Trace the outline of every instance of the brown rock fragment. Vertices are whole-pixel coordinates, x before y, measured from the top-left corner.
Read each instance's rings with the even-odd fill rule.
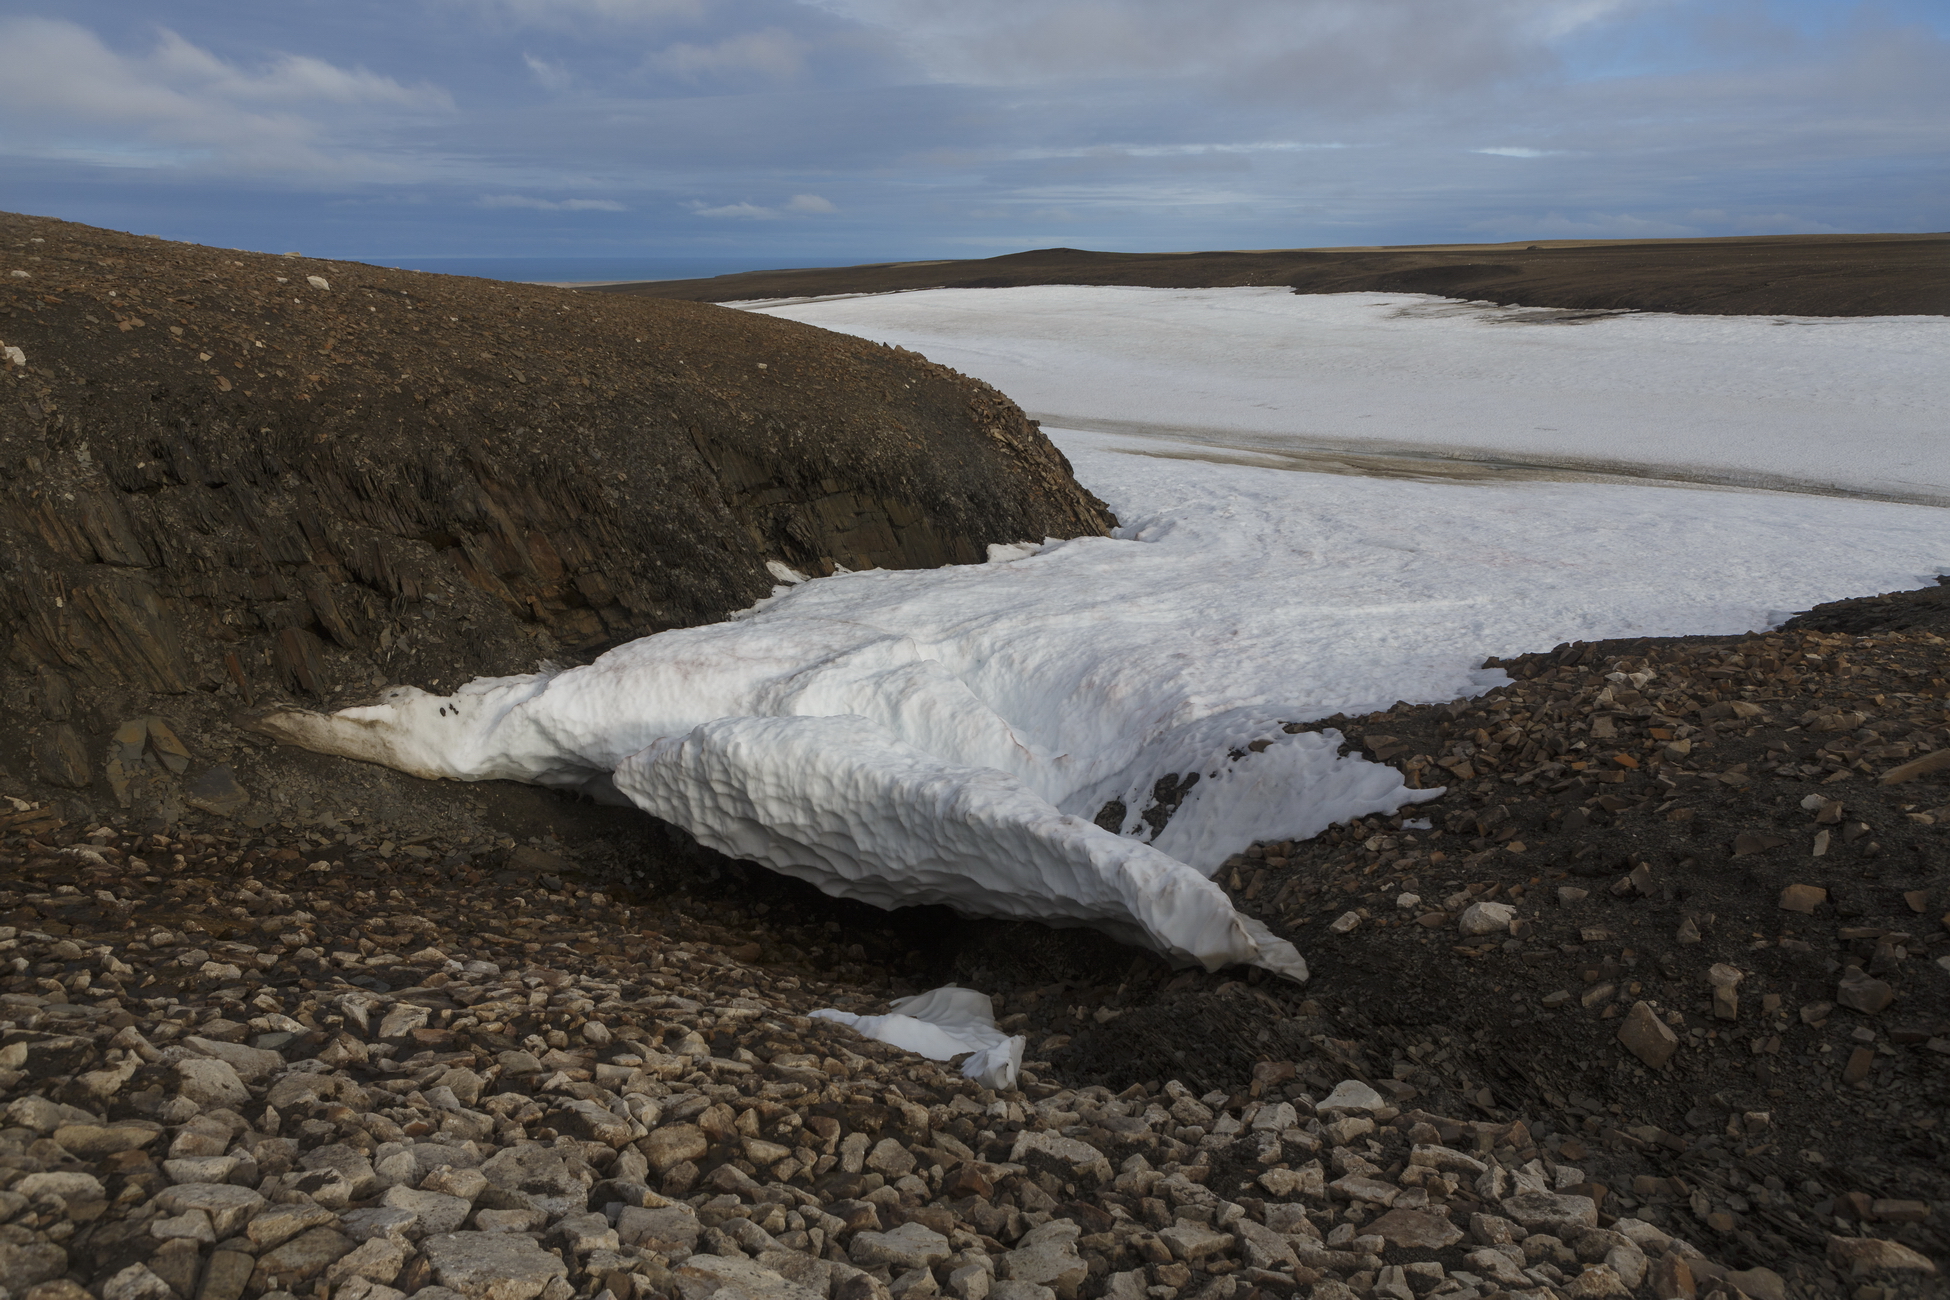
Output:
[[[1904,764],[1885,773],[1881,779],[1881,784],[1890,785],[1903,782],[1950,768],[1950,749],[1939,750]]]
[[[1781,909],[1804,914],[1812,914],[1816,907],[1826,901],[1827,891],[1821,887],[1803,884],[1788,885],[1781,892],[1778,905]]]
[[[203,772],[189,782],[185,790],[185,802],[195,808],[218,816],[233,816],[249,805],[249,795],[238,783],[231,768],[226,765],[218,765]]]
[[[1677,1050],[1678,1038],[1645,1001],[1636,1002],[1618,1031],[1617,1040],[1649,1067],[1659,1068],[1668,1062]]]
[[[1405,1248],[1437,1250],[1444,1249],[1461,1240],[1464,1233],[1445,1217],[1429,1212],[1410,1209],[1393,1209],[1364,1227],[1364,1232],[1383,1237],[1390,1245]]]
[[[90,775],[86,747],[73,725],[63,722],[47,729],[35,742],[33,751],[35,762],[43,778],[50,783],[78,789],[89,785]]]
[[[1838,1004],[1863,1013],[1873,1015],[1887,1008],[1894,1000],[1894,989],[1886,982],[1869,977],[1859,966],[1848,966],[1839,981],[1835,1000]]]
[[[1827,1254],[1830,1265],[1855,1277],[1865,1277],[1880,1272],[1909,1272],[1931,1275],[1938,1273],[1936,1265],[1925,1256],[1899,1243],[1882,1239],[1829,1236]]]
[[[1873,1067],[1876,1053],[1872,1047],[1862,1046],[1853,1051],[1843,1073],[1843,1082],[1849,1084],[1861,1083],[1867,1079]]]

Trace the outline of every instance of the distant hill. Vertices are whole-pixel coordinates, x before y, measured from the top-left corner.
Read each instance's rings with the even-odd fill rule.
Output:
[[[1056,248],[979,259],[755,272],[707,279],[593,286],[586,292],[718,302],[946,287],[993,288],[1048,284],[1151,286],[1164,288],[1285,286],[1304,293],[1373,292],[1422,293],[1502,304],[1579,309],[1628,309],[1698,314],[1845,316],[1900,314],[1950,315],[1950,234],[1893,234],[1628,241],[1542,241],[1510,244],[1132,254]]]

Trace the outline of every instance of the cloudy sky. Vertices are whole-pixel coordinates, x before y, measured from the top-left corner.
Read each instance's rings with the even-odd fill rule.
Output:
[[[1567,238],[1950,229],[1950,5],[1934,0],[767,0],[0,0],[0,207],[214,244],[342,257],[515,256],[729,256],[782,263],[974,256],[1052,245],[1140,250]]]

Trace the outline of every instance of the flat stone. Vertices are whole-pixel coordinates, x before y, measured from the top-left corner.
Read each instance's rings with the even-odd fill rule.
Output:
[[[501,1210],[485,1209],[476,1211],[474,1217],[475,1230],[485,1232],[513,1232],[528,1233],[540,1230],[547,1222],[547,1213],[538,1208]]]
[[[1803,884],[1793,884],[1784,888],[1779,895],[1778,905],[1781,909],[1802,914],[1812,914],[1816,908],[1826,901],[1827,895],[1825,888]]]
[[[622,1242],[669,1254],[674,1249],[692,1250],[703,1227],[688,1206],[673,1206],[664,1208],[625,1207],[620,1213],[617,1225]]]
[[[1057,1300],[1057,1292],[1048,1286],[1031,1282],[1011,1279],[994,1282],[989,1289],[987,1300]]]
[[[473,1207],[471,1201],[443,1193],[396,1186],[387,1190],[380,1199],[380,1207],[412,1214],[417,1222],[420,1233],[434,1235],[457,1232],[464,1224]]]
[[[1634,1003],[1618,1031],[1617,1040],[1630,1052],[1648,1066],[1658,1068],[1666,1064],[1677,1051],[1678,1039],[1672,1030],[1645,1001]]]
[[[888,1137],[876,1143],[864,1160],[865,1168],[882,1174],[892,1180],[912,1172],[916,1165],[916,1158],[897,1140]]]
[[[1271,1227],[1246,1218],[1231,1224],[1239,1239],[1239,1244],[1253,1267],[1272,1269],[1297,1263],[1297,1258],[1283,1236]]]
[[[1032,1155],[1044,1155],[1073,1174],[1090,1176],[1101,1184],[1111,1181],[1113,1172],[1108,1161],[1098,1149],[1082,1141],[1046,1131],[1025,1131],[1018,1134],[1010,1155],[1010,1163],[1028,1163]]]
[[[10,1288],[22,1289],[61,1276],[68,1268],[68,1255],[64,1248],[56,1244],[43,1241],[16,1242],[0,1239],[0,1276]]]
[[[328,1073],[293,1073],[271,1084],[265,1098],[270,1105],[285,1113],[306,1105],[337,1102],[357,1111],[368,1110],[370,1101],[365,1090],[349,1077]]]
[[[226,1061],[212,1057],[204,1057],[176,1062],[175,1068],[178,1078],[178,1090],[181,1095],[204,1109],[239,1108],[250,1101],[249,1091],[233,1066]]]
[[[1470,905],[1458,916],[1458,929],[1463,937],[1471,938],[1507,932],[1510,924],[1515,918],[1516,909],[1509,904],[1496,902],[1479,902]]]
[[[399,1242],[380,1237],[375,1237],[365,1241],[329,1265],[325,1273],[326,1281],[334,1286],[356,1275],[381,1284],[391,1283],[404,1265],[407,1248]]]
[[[582,1166],[571,1167],[556,1149],[529,1145],[503,1149],[480,1166],[481,1172],[494,1187],[522,1192],[535,1204],[554,1214],[578,1213],[587,1209],[588,1190],[594,1179]]]
[[[426,1026],[431,1016],[430,1008],[409,1003],[402,1003],[390,1008],[379,1026],[378,1037],[385,1039],[403,1038],[413,1030]]]
[[[1320,1111],[1350,1110],[1375,1111],[1385,1107],[1389,1104],[1376,1090],[1357,1080],[1343,1080],[1315,1108]]]
[[[402,1242],[409,1240],[409,1233],[420,1223],[419,1216],[406,1209],[381,1205],[350,1211],[341,1218],[340,1229],[359,1242],[382,1238]]]
[[[1232,1249],[1235,1239],[1232,1234],[1220,1233],[1197,1223],[1178,1222],[1156,1234],[1170,1250],[1175,1258],[1186,1263]]]
[[[245,1084],[256,1083],[267,1075],[284,1067],[284,1058],[277,1052],[199,1036],[188,1036],[182,1040],[185,1046],[203,1055],[228,1062]]]
[[[64,1171],[52,1171],[25,1175],[11,1189],[32,1201],[48,1198],[58,1198],[65,1202],[100,1200],[104,1197],[104,1189],[99,1179],[90,1174]]]
[[[184,789],[184,801],[192,807],[216,816],[233,817],[249,805],[250,797],[237,781],[234,773],[228,765],[216,765],[205,770],[189,780]]]
[[[1925,1256],[1902,1244],[1884,1239],[1839,1237],[1831,1235],[1828,1239],[1827,1255],[1830,1265],[1855,1277],[1865,1277],[1881,1272],[1904,1272],[1937,1275],[1937,1266]]]
[[[165,1160],[161,1162],[164,1173],[174,1184],[191,1184],[195,1183],[216,1184],[228,1183],[240,1165],[239,1158],[232,1156],[200,1156]]]
[[[1501,1201],[1504,1216],[1531,1231],[1563,1236],[1572,1228],[1593,1227],[1597,1225],[1598,1213],[1595,1201],[1588,1196],[1530,1191]]]
[[[245,1235],[261,1250],[270,1249],[307,1230],[337,1225],[340,1216],[316,1204],[297,1203],[269,1206],[250,1219]],[[173,1191],[187,1191],[195,1189],[179,1188]]]
[[[1631,1290],[1611,1266],[1602,1263],[1589,1266],[1564,1286],[1562,1292],[1567,1300],[1630,1300]]]
[[[82,1159],[94,1160],[124,1151],[139,1149],[152,1143],[162,1132],[159,1126],[126,1124],[106,1126],[88,1124],[59,1126],[53,1133],[53,1140],[65,1150]]]
[[[1788,1300],[1786,1278],[1771,1269],[1758,1266],[1752,1269],[1729,1271],[1723,1279],[1753,1300]]]
[[[543,1250],[533,1239],[521,1234],[462,1232],[430,1236],[422,1244],[422,1251],[439,1284],[471,1300],[534,1300],[554,1279],[567,1279],[568,1266],[558,1257]]]
[[[1350,1174],[1328,1184],[1328,1189],[1351,1199],[1389,1207],[1400,1194],[1400,1189],[1393,1185],[1376,1179],[1357,1174]]]
[[[1859,966],[1848,966],[1839,980],[1835,1000],[1840,1005],[1871,1016],[1887,1008],[1894,1001],[1895,991],[1887,982],[1868,976]]]
[[[612,1252],[619,1250],[620,1242],[617,1230],[602,1212],[567,1216],[556,1224],[553,1233],[560,1238],[564,1247],[574,1254],[583,1255],[597,1250]]]
[[[871,1268],[884,1265],[898,1272],[920,1267],[930,1267],[948,1258],[953,1249],[946,1237],[921,1223],[911,1221],[889,1232],[860,1232],[855,1235],[849,1247],[849,1257],[862,1268]]]
[[[1489,1247],[1468,1252],[1463,1258],[1470,1271],[1487,1276],[1492,1281],[1505,1286],[1527,1286],[1529,1282],[1515,1261],[1500,1251]]]
[[[332,1228],[318,1227],[304,1232],[258,1258],[251,1285],[264,1290],[288,1290],[320,1273],[337,1260],[353,1250],[355,1243],[348,1237]]]
[[[1002,1284],[1023,1283],[1049,1288],[1062,1300],[1075,1300],[1079,1289],[1088,1275],[1088,1267],[1077,1251],[1076,1242],[1080,1232],[1076,1224],[1065,1220],[1055,1220],[1025,1233],[1014,1249],[998,1259],[998,1276],[1004,1280]],[[995,1297],[999,1288],[991,1288],[991,1300]]]
[[[217,1238],[209,1215],[202,1211],[193,1209],[176,1216],[160,1216],[150,1219],[147,1225],[148,1234],[160,1241],[183,1239],[194,1241],[202,1245],[214,1245]]]
[[[112,1275],[102,1286],[102,1300],[176,1300],[174,1291],[165,1280],[145,1265],[140,1263],[130,1265]],[[26,1286],[26,1279],[9,1273],[4,1273],[10,1283]]]
[[[205,1265],[196,1300],[240,1300],[248,1285],[256,1265],[256,1258],[241,1251],[219,1250],[211,1255]]]
[[[667,1172],[677,1164],[702,1158],[708,1150],[709,1143],[703,1132],[695,1124],[679,1123],[662,1126],[651,1131],[641,1144],[641,1149],[652,1170],[660,1174]]]
[[[1463,1231],[1445,1217],[1429,1212],[1410,1209],[1394,1209],[1362,1227],[1363,1232],[1380,1236],[1391,1245],[1404,1248],[1441,1250],[1463,1239]]]
[[[626,1117],[616,1115],[594,1102],[580,1099],[568,1099],[561,1103],[553,1125],[561,1131],[582,1139],[600,1142],[613,1147],[620,1147],[642,1135],[642,1129]]]
[[[476,1167],[459,1167],[444,1165],[435,1168],[419,1181],[419,1190],[437,1192],[474,1202],[491,1185],[485,1175]]]
[[[754,1300],[824,1300],[824,1291],[816,1292],[750,1259],[703,1254],[691,1256],[676,1272],[678,1294],[685,1300],[695,1296],[702,1300],[707,1293],[715,1294],[722,1288],[730,1295],[742,1294]]]
[[[159,1192],[155,1199],[157,1208],[169,1214],[180,1215],[192,1210],[201,1211],[208,1216],[219,1240],[235,1235],[266,1203],[262,1195],[247,1187],[219,1184],[189,1184],[171,1187]]]

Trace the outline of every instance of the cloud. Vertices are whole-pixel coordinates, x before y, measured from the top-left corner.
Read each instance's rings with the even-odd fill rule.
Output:
[[[774,79],[788,79],[803,71],[805,47],[793,34],[776,27],[737,35],[709,45],[678,43],[652,54],[645,61],[645,66],[689,80],[697,80],[704,77],[754,73]]]
[[[693,203],[690,208],[695,216],[764,221],[778,220],[790,215],[812,215],[838,213],[839,209],[828,200],[816,194],[803,193],[792,196],[783,206],[767,207],[745,202],[715,206]]]
[[[1190,6],[1179,0],[994,0],[975,6],[960,0],[807,0],[826,10],[887,32],[939,80],[968,84],[1030,85],[1056,78],[1103,79],[1150,78],[1171,82],[1204,81],[1223,96],[1293,102],[1396,99],[1429,90],[1488,84],[1555,66],[1550,44],[1641,4],[1641,0],[1270,0],[1213,0]]]
[[[783,215],[779,209],[764,207],[745,202],[718,206],[693,205],[692,210],[695,215],[707,217],[718,217],[757,220],[777,220]]]
[[[484,11],[520,24],[568,29],[575,29],[592,19],[609,25],[638,26],[697,20],[706,13],[706,0],[456,0],[462,7]]]
[[[546,90],[557,92],[569,89],[575,80],[563,63],[547,61],[525,52],[522,57],[534,80]]]
[[[1563,151],[1554,150],[1542,150],[1524,147],[1487,147],[1473,149],[1468,152],[1480,154],[1504,157],[1528,159],[1549,156]]]
[[[529,209],[545,211],[591,211],[620,212],[628,210],[622,202],[606,199],[572,199],[556,201],[514,194],[482,195],[476,202],[478,207],[504,209]]]
[[[0,107],[14,145],[45,156],[96,159],[110,155],[127,167],[214,162],[270,172],[393,170],[358,151],[331,147],[323,118],[385,114],[446,115],[455,107],[447,92],[430,84],[406,85],[392,78],[306,56],[281,55],[254,69],[227,61],[165,29],[146,55],[122,55],[75,23],[39,18],[0,19]]]

